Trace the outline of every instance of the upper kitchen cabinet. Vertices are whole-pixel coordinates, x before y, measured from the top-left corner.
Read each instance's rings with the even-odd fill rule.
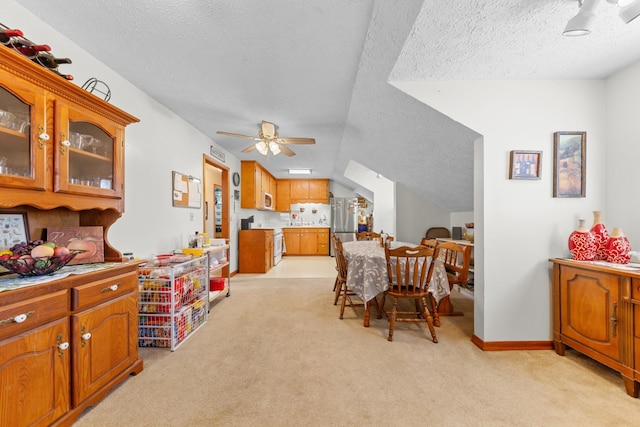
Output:
[[[49,71],[10,49],[2,47],[0,51],[0,188],[0,208],[10,208],[23,205],[43,210],[49,210],[63,207],[74,211],[110,209],[122,214],[124,207],[124,130],[127,125],[139,121],[136,118]]]
[[[290,179],[290,199],[291,203],[321,203],[326,204],[328,203],[329,185],[329,179]]]
[[[276,199],[276,211],[281,212],[289,212],[290,210],[291,199],[290,198],[290,185],[289,180],[280,179],[277,180]]]
[[[241,161],[241,208],[246,209],[268,209],[263,206],[263,193],[269,193],[275,202],[277,198],[276,195],[277,188],[276,179],[261,165],[255,161]]]

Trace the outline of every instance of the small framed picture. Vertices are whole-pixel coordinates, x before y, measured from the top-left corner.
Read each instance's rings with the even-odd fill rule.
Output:
[[[0,212],[0,250],[6,250],[17,244],[22,242],[27,243],[30,239],[26,213],[20,212],[2,211],[4,212]]]
[[[541,173],[542,151],[512,150],[510,154],[509,179],[521,179],[536,180],[541,178]]]
[[[554,160],[553,197],[585,197],[586,193],[586,132],[568,132],[562,131],[554,133]]]

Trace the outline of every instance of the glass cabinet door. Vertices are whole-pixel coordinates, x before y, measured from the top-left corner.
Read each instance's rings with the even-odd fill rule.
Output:
[[[80,194],[86,194],[117,198],[122,197],[122,171],[117,169],[116,165],[121,164],[123,129],[94,115],[90,112],[83,112],[69,107],[59,101],[56,106],[56,121],[60,130],[56,138],[55,159],[57,178],[54,184],[56,191]]]
[[[44,122],[45,96],[11,82],[12,90],[8,89],[9,85],[4,81],[4,77],[0,75],[0,186],[5,187],[39,189],[45,189],[46,182],[45,171],[45,164],[47,145],[46,140],[38,138],[40,134],[45,132]]]

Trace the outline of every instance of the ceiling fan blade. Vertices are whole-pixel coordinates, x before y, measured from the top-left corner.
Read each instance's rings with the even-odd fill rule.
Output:
[[[284,145],[280,144],[278,144],[280,149],[282,153],[290,157],[295,155],[295,153],[290,149]]]
[[[255,140],[255,141],[259,141],[262,139],[253,136],[249,136],[240,134],[233,133],[221,131],[218,131],[215,133],[228,136],[237,137],[241,138]]]
[[[242,152],[247,153],[252,151],[256,149],[256,146],[254,145],[252,145],[242,150]]]
[[[280,138],[279,137],[278,142],[282,144],[315,144],[315,139],[311,138]]]

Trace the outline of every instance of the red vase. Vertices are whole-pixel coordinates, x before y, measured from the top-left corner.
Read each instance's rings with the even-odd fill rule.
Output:
[[[602,222],[602,211],[593,211],[594,221],[592,226],[591,231],[594,235],[596,242],[596,251],[595,260],[607,260],[607,245],[610,237],[608,232],[605,226]]]
[[[607,261],[612,263],[625,264],[629,263],[631,257],[629,253],[631,250],[630,243],[626,237],[622,232],[621,228],[614,228],[607,244]]]
[[[571,233],[568,240],[568,246],[574,260],[583,261],[592,261],[595,259],[597,246],[594,234],[590,230],[586,228],[584,219],[580,219],[578,228]]]

